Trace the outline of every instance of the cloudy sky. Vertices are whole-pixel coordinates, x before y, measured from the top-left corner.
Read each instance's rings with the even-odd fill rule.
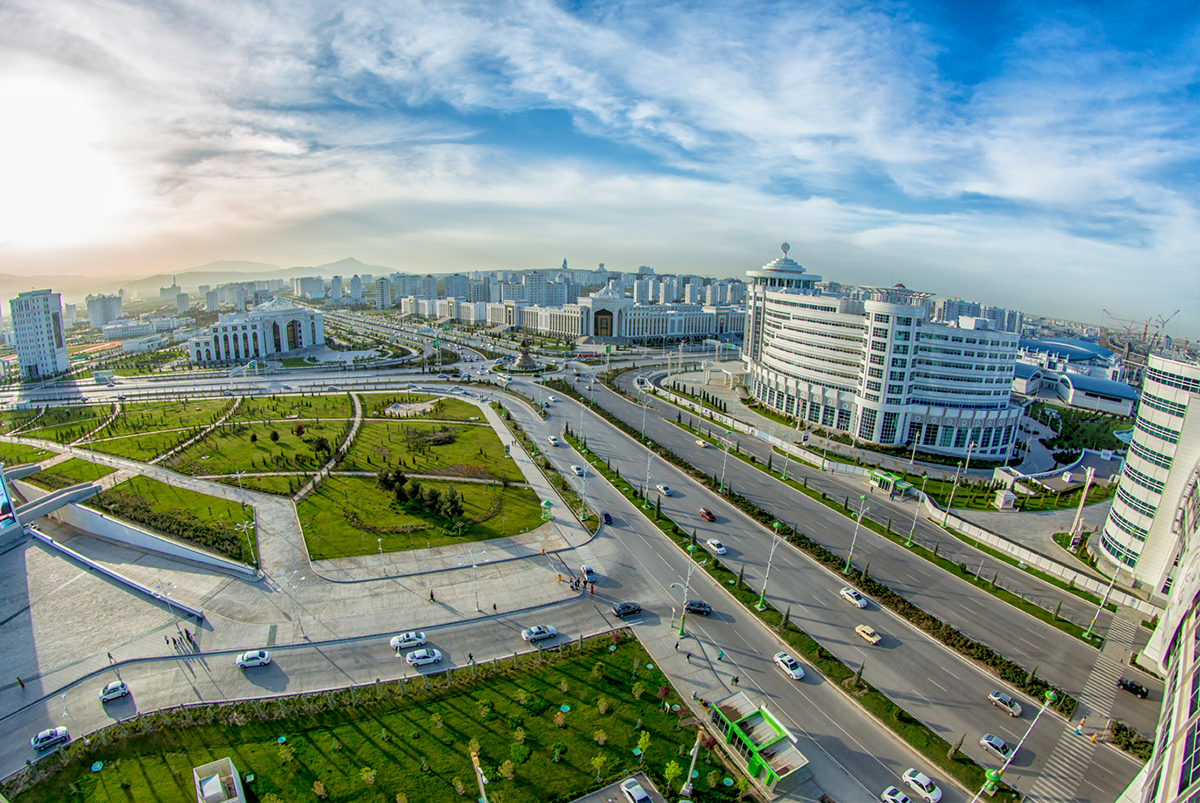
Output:
[[[1130,318],[1182,309],[1179,335],[1200,335],[1200,181],[1200,6],[1194,2],[1001,3],[615,2],[296,2],[5,0],[0,12],[0,273],[136,276],[226,259],[314,265],[347,257],[413,271],[596,265],[732,276],[774,258],[783,239],[812,273],[854,283],[894,283],[1054,315],[1099,320],[1101,307]]]

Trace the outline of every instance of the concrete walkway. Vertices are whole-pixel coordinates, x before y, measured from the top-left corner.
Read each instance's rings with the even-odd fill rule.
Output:
[[[1100,574],[1052,539],[1054,534],[1068,532],[1073,524],[1077,509],[1064,510],[1009,513],[954,509],[954,515],[1027,547],[1074,569],[1105,581],[1109,579]],[[1103,526],[1112,503],[1112,498],[1084,508],[1084,534]]]

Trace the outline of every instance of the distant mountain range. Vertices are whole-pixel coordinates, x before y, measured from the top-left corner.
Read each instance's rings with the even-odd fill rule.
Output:
[[[355,274],[370,274],[379,275],[393,272],[395,268],[365,264],[351,256],[337,261],[317,266],[298,266],[282,268],[275,264],[236,260],[220,260],[174,273],[174,278],[185,291],[195,294],[200,285],[216,286],[228,282],[279,279],[287,280],[298,277],[319,275],[327,279],[335,275],[342,275],[347,282]],[[114,293],[123,288],[145,299],[157,299],[159,287],[171,286],[173,275],[167,272],[143,278],[121,281],[110,281],[98,278],[64,274],[40,276],[31,281],[30,277],[0,273],[0,298],[11,299],[19,293],[34,289],[49,288],[62,293],[67,301],[81,301],[86,294]]]

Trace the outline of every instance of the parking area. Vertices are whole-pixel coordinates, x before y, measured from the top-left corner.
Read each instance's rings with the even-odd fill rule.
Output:
[[[576,799],[573,803],[630,803],[620,790],[620,783],[627,779],[610,785],[589,795]],[[666,798],[662,796],[644,774],[639,772],[630,777],[637,781],[655,803],[667,803]]]

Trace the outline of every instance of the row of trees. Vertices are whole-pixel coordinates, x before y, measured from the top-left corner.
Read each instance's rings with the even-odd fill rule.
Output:
[[[377,474],[376,484],[379,488],[392,494],[397,503],[418,505],[428,511],[449,520],[455,520],[462,517],[464,509],[461,497],[453,487],[448,488],[444,493],[437,488],[430,486],[426,487],[416,480],[409,481],[408,477],[398,469],[383,468]]]

